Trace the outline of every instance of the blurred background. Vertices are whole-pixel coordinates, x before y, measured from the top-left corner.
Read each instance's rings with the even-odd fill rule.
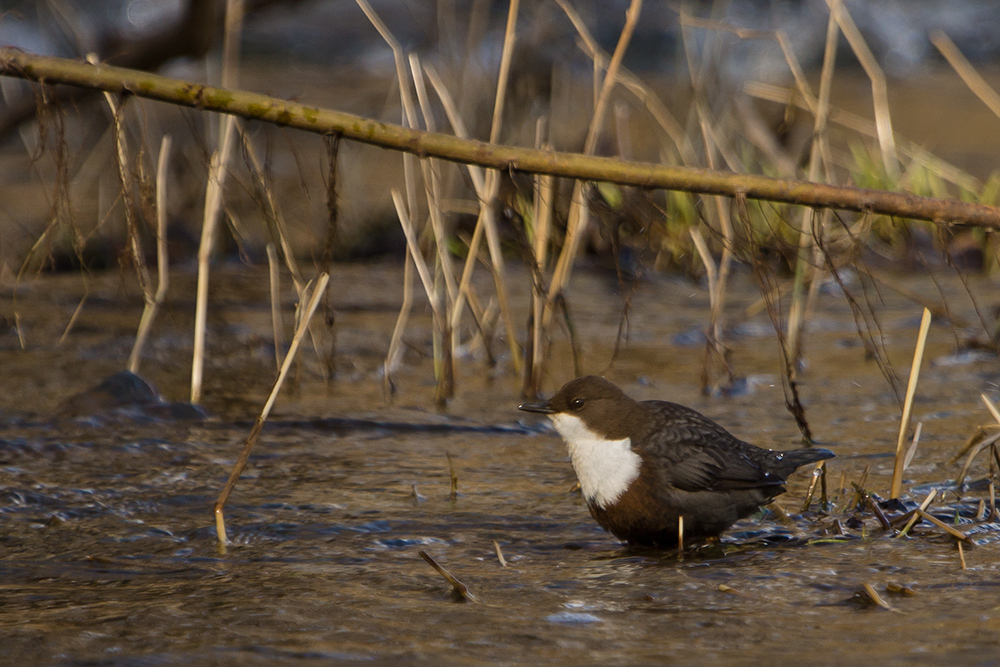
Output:
[[[739,164],[724,168],[802,177],[809,150],[813,118],[795,103],[789,64],[773,34],[780,30],[815,87],[822,61],[829,10],[825,0],[721,0],[713,2],[646,3],[624,62],[663,103],[691,141],[687,160],[667,141],[640,99],[622,92],[597,152],[670,163],[706,164],[694,110],[692,77],[700,77],[705,103]],[[28,261],[35,268],[113,265],[124,238],[109,112],[101,95],[63,87],[45,93],[60,113],[39,115],[39,87],[6,77],[0,81],[0,277],[17,273],[44,230],[57,220],[60,232],[49,236],[49,258]],[[930,43],[929,31],[943,30],[988,81],[1000,81],[996,60],[1000,43],[1000,6],[988,0],[923,1],[851,0],[844,4],[889,80],[889,106],[895,132],[960,172],[928,193],[983,199],[995,166],[1000,120],[978,101]],[[345,0],[247,0],[238,87],[398,123],[402,114],[392,52],[355,2]],[[101,60],[188,80],[218,83],[224,6],[211,0],[7,1],[0,16],[0,43],[35,53],[76,57],[95,52]],[[568,15],[555,1],[528,0],[522,3],[502,142],[531,146],[539,117],[547,119],[546,139],[558,150],[580,151],[593,108],[595,67]],[[488,0],[374,0],[372,6],[402,46],[441,73],[473,137],[487,139],[508,5]],[[199,231],[207,160],[218,133],[209,115],[146,101],[129,105],[129,131],[139,148],[135,169],[151,171],[161,133],[172,133],[179,148],[171,166],[170,231],[174,263],[190,257]],[[402,252],[403,240],[387,193],[402,180],[400,155],[350,143],[342,151],[340,238],[335,257],[349,260]],[[266,163],[269,181],[291,226],[296,252],[308,255],[319,244],[327,213],[323,186],[327,159],[318,137],[248,122],[246,132]],[[873,138],[839,126],[839,182],[914,190],[913,182],[889,182],[877,171]],[[873,119],[871,81],[841,35],[832,97],[834,107],[862,119]],[[260,257],[265,237],[253,196],[227,196],[228,235],[222,251]],[[628,2],[582,0],[569,3],[604,52],[613,51]],[[453,224],[461,231],[475,207],[474,196],[456,172],[449,180]],[[686,234],[664,231],[676,247],[657,263],[698,273],[700,263],[677,259],[690,248]],[[236,167],[233,187],[252,194],[252,179]],[[682,13],[696,21],[682,28]],[[697,212],[686,225],[706,220]],[[626,215],[642,217],[641,206]]]

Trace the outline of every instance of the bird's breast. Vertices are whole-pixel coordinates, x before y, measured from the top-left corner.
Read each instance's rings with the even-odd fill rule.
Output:
[[[553,424],[565,441],[585,499],[591,504],[604,508],[616,502],[639,476],[642,462],[640,456],[632,450],[630,438],[610,440],[591,430],[580,418],[565,414],[556,414],[551,417]]]

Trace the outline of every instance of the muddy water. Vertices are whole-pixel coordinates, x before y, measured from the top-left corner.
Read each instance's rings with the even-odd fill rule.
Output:
[[[393,264],[340,266],[333,275],[338,379],[326,386],[316,354],[307,349],[226,510],[232,545],[219,552],[210,510],[274,377],[265,276],[245,269],[222,269],[216,276],[205,406],[215,417],[206,421],[131,419],[117,413],[53,420],[62,401],[125,366],[138,314],[134,288],[114,275],[89,277],[87,302],[63,344],[57,343],[85,289],[79,276],[50,277],[1,292],[0,310],[0,643],[6,664],[294,664],[422,662],[430,664],[677,664],[816,663],[996,664],[1000,643],[1000,556],[995,526],[970,519],[984,491],[950,492],[936,512],[975,534],[963,569],[953,541],[924,526],[910,539],[888,539],[866,513],[836,541],[822,534],[848,501],[836,488],[842,472],[853,482],[870,465],[869,489],[886,495],[900,407],[873,363],[865,360],[846,301],[834,292],[821,294],[810,335],[802,390],[814,434],[839,455],[830,465],[831,516],[799,512],[808,480],[800,473],[779,502],[793,517],[786,526],[769,513],[741,522],[719,546],[686,555],[626,549],[594,524],[577,494],[563,445],[552,432],[514,409],[519,397],[501,341],[496,369],[487,370],[474,350],[459,359],[459,395],[444,415],[432,411],[429,317],[421,306],[412,318],[397,399],[387,405],[378,373],[400,300],[401,270]],[[758,292],[740,275],[728,309],[733,360],[748,390],[727,398],[703,398],[698,391],[702,349],[696,333],[706,320],[708,299],[703,287],[678,279],[657,277],[639,287],[633,302],[629,343],[610,364],[620,304],[613,277],[585,269],[576,276],[571,300],[586,372],[602,372],[637,397],[675,399],[705,412],[748,440],[778,449],[797,446],[798,432],[783,406],[774,340],[766,315],[751,310]],[[907,287],[946,302],[971,328],[933,327],[915,411],[924,433],[904,486],[914,499],[957,476],[947,461],[978,425],[990,422],[978,394],[999,398],[1000,367],[995,357],[956,355],[956,334],[976,333],[977,311],[960,281],[942,275],[943,298],[927,278],[908,279]],[[142,371],[170,400],[184,400],[190,351],[191,275],[178,271],[171,300],[152,337]],[[884,289],[876,307],[891,362],[905,382],[920,312],[913,304]],[[563,334],[556,334],[548,392],[573,374],[571,356]],[[420,558],[423,549],[468,586],[479,602],[456,602],[450,586]],[[985,313],[995,302],[993,282],[976,278],[968,287]],[[895,611],[862,604],[855,595],[868,582]],[[524,313],[527,275],[513,271],[514,306]],[[458,479],[458,495],[450,497],[449,453]],[[972,468],[974,480],[989,474],[982,459]],[[909,596],[887,592],[890,584],[909,588]],[[13,327],[16,313],[25,347]]]

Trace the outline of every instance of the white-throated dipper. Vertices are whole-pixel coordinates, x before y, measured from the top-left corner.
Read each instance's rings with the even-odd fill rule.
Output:
[[[671,402],[655,400],[638,402],[625,395],[617,386],[598,376],[586,376],[566,383],[548,402],[521,404],[518,409],[547,415],[566,443],[584,497],[594,519],[607,531],[628,543],[666,547],[677,546],[679,517],[683,516],[683,537],[695,541],[716,536],[785,491],[785,478],[801,466],[834,457],[833,451],[817,448],[777,452],[743,442],[697,411]]]

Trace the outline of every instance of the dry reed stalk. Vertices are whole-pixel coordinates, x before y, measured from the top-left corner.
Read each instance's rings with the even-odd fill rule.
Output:
[[[558,297],[563,294],[568,283],[579,248],[589,223],[590,211],[584,196],[584,186],[582,181],[577,180],[574,185],[568,214],[566,238],[556,263],[550,283],[543,316],[543,331],[547,331]],[[642,0],[632,0],[626,14],[625,22],[612,57],[608,65],[585,141],[583,153],[590,156],[594,153],[600,133],[603,127],[612,92],[617,82],[618,73],[638,20],[642,5]]]
[[[909,466],[916,453],[922,432],[922,422],[918,422],[916,427],[910,444],[907,449],[903,463],[903,470],[905,471]]]
[[[480,205],[477,221],[460,281],[456,300],[450,319],[451,328],[456,331],[467,300],[470,305],[480,333],[484,332],[481,310],[473,306],[476,301],[470,282],[483,237],[486,237],[498,300],[507,335],[512,364],[517,375],[523,372],[523,364],[507,296],[506,275],[495,218],[493,205],[499,192],[500,176],[498,172],[486,171],[468,163],[467,168]],[[514,42],[516,37],[517,1],[510,5],[495,99],[490,141],[495,144],[499,139]],[[467,138],[468,132],[453,99],[436,70],[430,65],[426,65],[425,71],[440,100],[456,137]],[[484,338],[484,343],[488,349],[488,343]]]
[[[454,393],[454,339],[449,315],[453,308],[455,296],[454,275],[448,251],[439,202],[439,193],[433,166],[426,160],[421,160],[420,164],[429,213],[437,251],[437,264],[445,274],[446,295],[442,297],[434,287],[434,297],[428,296],[437,307],[435,311],[433,339],[435,377],[437,381],[436,402],[439,407],[444,406]],[[411,78],[407,71],[406,58],[401,46],[366,0],[355,0],[359,6],[393,52],[405,122],[412,128],[419,129],[419,124],[411,87]],[[409,215],[417,215],[416,176],[411,158],[404,158],[404,169]],[[409,61],[413,75],[412,81],[423,106],[427,100],[419,70],[419,62],[412,55]],[[425,105],[424,112],[425,122],[432,123],[433,116]],[[422,256],[417,262],[418,273]],[[428,130],[433,132],[432,125],[427,125]]]
[[[435,286],[431,272],[420,250],[416,231],[406,210],[402,195],[396,188],[390,192],[405,236],[410,256],[413,260],[431,308],[435,330],[441,333],[443,338],[450,339],[449,329],[447,325],[445,307]],[[453,394],[453,372],[450,355],[446,354],[442,359],[435,359],[437,386],[435,394],[435,403],[441,408]]]
[[[273,190],[265,176],[264,168],[249,137],[242,127],[238,127],[244,155],[248,158],[247,163],[252,176],[261,195],[265,209],[265,215],[273,241],[281,248],[281,257],[289,271],[297,296],[301,299],[303,290],[307,281],[303,277],[289,242],[285,222],[277,203]]]
[[[395,387],[392,379],[401,362],[403,350],[402,343],[402,335],[405,330],[409,315],[412,309],[413,295],[412,273],[414,265],[413,259],[407,254],[404,263],[403,298],[399,314],[393,332],[383,366],[383,392],[387,401],[395,394]]]
[[[678,561],[683,561],[684,547],[684,519],[683,515],[678,515],[678,536],[677,557]]]
[[[796,377],[801,354],[806,312],[806,284],[812,289],[817,277],[815,273],[817,264],[815,255],[818,249],[823,228],[822,224],[818,226],[818,234],[814,225],[815,208],[806,207],[803,212],[798,241],[798,252],[793,283],[792,296],[787,325],[787,344],[791,360],[790,371]],[[811,150],[807,179],[814,181],[819,180],[821,161],[830,154],[827,130],[833,76],[835,65],[838,31],[836,19],[831,15],[828,25],[826,43],[818,98],[813,110],[815,115]],[[800,91],[809,92],[806,84],[799,84]],[[827,159],[827,181],[831,175],[830,166]]]
[[[929,34],[930,40],[967,86],[994,114],[1000,117],[1000,96],[979,73],[965,57],[951,39],[941,30],[932,30]]]
[[[280,275],[278,267],[277,251],[273,243],[269,243],[266,247],[269,271],[269,281],[273,336],[273,343],[277,370],[281,368],[284,342],[284,332],[281,315],[280,294]]]
[[[963,544],[962,541],[957,541],[956,543],[960,560],[961,570],[967,570],[967,566],[963,548]]]
[[[900,538],[905,537],[913,526],[918,521],[919,517],[914,509],[911,517],[904,527],[896,537]],[[925,511],[930,506],[938,492],[938,489],[932,489],[918,507],[920,510]]]
[[[202,393],[209,283],[209,264],[214,247],[215,231],[222,209],[223,191],[234,141],[236,118],[226,114],[220,120],[220,144],[211,157],[206,187],[205,203],[198,257],[198,272],[190,401],[196,404],[200,402]],[[223,45],[222,88],[230,88],[237,85],[239,58],[239,45],[244,14],[244,0],[227,0],[226,7]]]
[[[881,608],[892,611],[896,611],[893,607],[886,602],[870,583],[865,582],[862,584],[864,592],[871,602]]]
[[[1000,424],[1000,412],[997,408],[985,393],[981,393],[980,397],[983,402],[995,420]]]
[[[670,139],[684,164],[693,164],[695,160],[689,139],[685,130],[654,92],[625,67],[620,65],[618,75],[619,82],[642,103],[649,113]],[[596,68],[603,70],[607,69],[610,58],[600,47],[575,9],[565,0],[556,0],[556,2],[568,17],[580,38],[579,45],[594,62]]]
[[[444,304],[439,328],[435,328],[433,337],[434,345],[435,373],[439,380],[439,386],[445,392],[443,400],[451,399],[454,391],[454,351],[457,345],[457,332],[451,325],[450,314],[453,310],[457,292],[453,265],[441,205],[439,166],[434,159],[420,159],[422,177],[436,253],[435,289],[439,303]],[[433,113],[430,107],[423,80],[423,76],[418,57],[412,54],[409,59],[411,73],[426,128],[430,131],[436,131]],[[443,276],[443,281],[437,279]]]
[[[218,541],[223,549],[228,542],[223,511],[225,504],[245,467],[250,453],[277,398],[279,392],[311,319],[325,292],[329,281],[329,274],[324,273],[320,275],[311,294],[306,290],[309,300],[292,340],[287,354],[282,364],[269,396],[248,437],[224,487],[214,505],[214,511]]]
[[[906,453],[904,444],[910,424],[913,403],[931,319],[931,312],[924,308],[909,377],[903,411],[897,443],[891,487],[890,498],[894,499],[900,497],[902,478]]]
[[[709,323],[706,332],[705,356],[701,382],[703,393],[709,393],[713,384],[711,368],[713,359],[719,360],[732,380],[727,361],[727,349],[723,341],[722,329],[725,301],[735,245],[734,232],[728,203],[723,197],[712,197],[722,236],[722,253],[715,272],[715,280],[709,291],[710,305]],[[683,9],[681,15],[682,37],[693,94],[693,100],[696,120],[700,128],[707,166],[711,169],[716,169],[716,153],[726,154],[716,133],[713,129],[706,104],[706,93],[704,79],[707,70],[709,41],[706,40],[701,69],[697,68],[686,28],[695,24],[692,18]],[[743,171],[738,166],[735,159],[724,158],[734,171]]]
[[[162,138],[157,173],[157,239],[158,285],[155,293],[150,283],[150,278],[142,249],[133,194],[136,186],[132,169],[128,163],[128,148],[123,116],[124,109],[109,92],[104,95],[112,115],[122,201],[125,213],[130,250],[144,302],[144,306],[134,343],[127,364],[127,369],[133,373],[138,373],[141,359],[141,353],[159,306],[165,298],[169,277],[169,271],[166,238],[166,162],[169,155],[170,139],[168,135]],[[84,299],[80,303],[62,337],[60,343],[64,340],[74,322],[81,311]],[[87,59],[91,64],[98,64],[96,54],[88,54]]]
[[[858,60],[871,81],[874,113],[883,163],[887,174],[894,182],[899,176],[899,166],[888,103],[887,85],[885,75],[843,3],[843,0],[826,0],[828,6]]]
[[[449,500],[453,502],[458,498],[458,478],[452,455],[446,452],[446,457],[449,465],[450,487]]]
[[[505,270],[499,236],[494,218],[493,204],[499,192],[500,180],[500,172],[492,171],[487,173],[486,184],[487,198],[482,201],[483,211],[481,218],[491,258],[498,302],[507,335],[511,359],[515,375],[520,377],[523,372],[523,363],[520,349],[517,340],[517,332],[508,300]],[[494,106],[489,143],[494,144],[499,141],[514,44],[516,37],[516,26],[519,8],[519,0],[511,0],[509,8]],[[470,246],[470,257],[474,257],[476,248]]]
[[[170,134],[162,137],[157,165],[156,180],[157,249],[157,287],[154,294],[144,293],[145,302],[135,340],[128,364],[128,370],[134,373],[138,373],[142,350],[159,308],[164,302],[169,285],[169,263],[167,239],[167,170],[171,145]]]
[[[812,478],[809,483],[802,507],[800,512],[805,512],[809,510],[812,500],[814,496],[816,487],[819,480],[822,475],[825,468],[825,462],[821,462],[813,469]]]
[[[462,601],[480,602],[469,590],[467,586],[456,578],[447,570],[439,564],[423,550],[422,550],[417,553],[453,587],[454,591]]]
[[[88,281],[84,280],[85,289],[84,293],[77,305],[57,343],[57,347],[64,344],[77,320],[82,312],[84,306],[89,296],[90,291]],[[22,351],[24,348],[24,340],[18,324],[18,335],[20,344]],[[17,315],[15,313],[15,322],[18,322]]]
[[[962,451],[969,451],[969,454],[963,467],[956,481],[956,485],[960,486],[964,483],[973,462],[978,455],[984,451],[994,446],[1000,439],[1000,430],[971,444]],[[984,436],[984,432],[980,431]]]
[[[484,231],[484,224],[478,217],[472,239],[469,243],[469,254],[464,265],[453,310],[451,316],[450,325],[453,331],[457,331],[466,301],[469,305],[478,329],[483,334],[483,314],[470,281],[476,257],[473,253],[473,248],[478,253]],[[468,132],[451,95],[438,73],[431,64],[425,64],[424,70],[441,102],[453,131],[458,138],[468,139]],[[484,215],[483,202],[488,201],[484,170],[475,164],[463,164],[468,171],[477,199],[476,215],[480,217]],[[489,351],[489,346],[484,338],[484,346]]]
[[[923,510],[919,509],[914,510],[918,516],[938,527],[957,539],[968,544],[973,544],[972,539],[966,534],[960,531]]]
[[[850,509],[852,507],[859,508],[863,498],[864,491],[870,472],[870,464],[867,463],[857,483],[851,483],[855,488],[855,494],[846,509]]]
[[[543,317],[546,287],[544,283],[547,269],[549,240],[551,236],[551,223],[553,215],[555,191],[555,180],[552,176],[539,174],[534,177],[531,239],[533,270],[531,309],[529,333],[530,341],[530,356],[526,360],[525,382],[521,394],[527,398],[535,398],[539,394],[546,356],[545,351],[546,338],[541,326]],[[548,146],[545,139],[547,124],[545,117],[540,117],[536,124],[535,147],[542,148]]]
[[[457,286],[455,282],[455,273],[450,253],[447,246],[448,236],[442,216],[439,168],[434,159],[420,160],[431,225],[435,238],[437,260],[440,265],[447,293],[447,312],[450,313],[457,295]],[[421,111],[427,131],[436,132],[433,111],[430,106],[423,80],[423,75],[418,56],[411,54],[409,60],[411,73],[416,90]]]
[[[975,192],[982,188],[982,182],[968,173],[930,153],[922,146],[897,135],[895,137],[898,152],[937,176],[964,189]],[[813,107],[811,101],[804,99],[800,91],[771,84],[754,81],[743,83],[743,92],[749,96],[787,106],[793,106],[811,113]],[[831,106],[829,117],[829,122],[873,139],[878,139],[877,127],[874,122],[856,114]]]

